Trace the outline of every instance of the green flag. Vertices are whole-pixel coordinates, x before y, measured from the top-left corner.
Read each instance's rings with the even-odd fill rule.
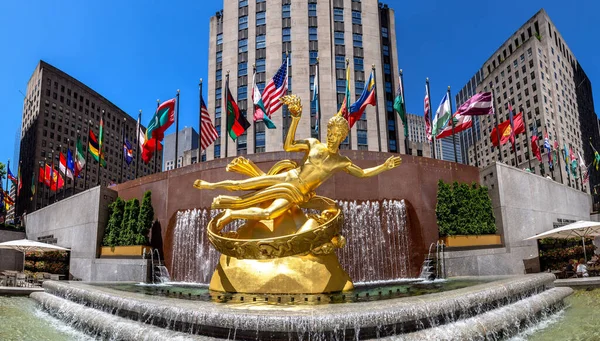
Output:
[[[399,83],[396,95],[393,106],[394,110],[397,112],[401,119],[404,127],[404,136],[407,137],[408,135],[408,130],[407,117],[405,112],[404,109],[403,88],[402,81],[399,76]]]

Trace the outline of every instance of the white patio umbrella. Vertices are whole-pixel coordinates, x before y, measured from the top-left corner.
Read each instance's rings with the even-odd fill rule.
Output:
[[[600,222],[584,221],[577,221],[577,222],[547,231],[525,239],[526,240],[538,239],[553,238],[560,239],[581,238],[584,252],[584,256],[587,263],[587,257],[585,249],[585,238],[599,236],[600,234]]]
[[[26,239],[22,239],[20,240],[16,240],[0,243],[0,249],[11,249],[23,252],[23,270],[25,265],[25,253],[27,252],[38,251],[42,252],[49,251],[69,251],[69,249],[55,245],[44,243],[34,241]]]

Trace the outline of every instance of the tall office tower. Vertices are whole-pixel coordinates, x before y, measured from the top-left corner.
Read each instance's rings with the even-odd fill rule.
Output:
[[[186,127],[178,132],[178,147],[177,168],[184,166],[184,152],[193,150],[197,153],[199,138],[198,134],[194,128],[190,127]],[[171,170],[175,168],[175,132],[165,136],[163,150],[163,170],[166,171]],[[196,158],[193,163],[197,162]]]
[[[346,59],[349,61],[351,102],[355,101],[361,93],[374,65],[378,92],[377,107],[370,106],[352,129],[349,138],[342,144],[341,149],[400,152],[405,150],[399,134],[403,128],[392,108],[398,77],[394,14],[393,10],[375,0],[341,0],[323,1],[311,0],[301,1],[281,0],[261,0],[223,1],[223,9],[210,20],[208,108],[221,137],[207,149],[207,159],[281,150],[291,119],[285,105],[271,116],[277,129],[267,129],[262,122],[253,123],[252,83],[255,66],[257,87],[262,91],[287,58],[288,92],[300,96],[303,106],[303,116],[297,130],[297,137],[313,137],[324,139],[328,119],[336,113],[344,99]],[[235,141],[228,137],[226,129],[225,79],[229,74],[229,88],[241,111],[253,125]],[[320,102],[318,110],[311,102],[318,60],[319,72],[318,86]]]
[[[500,46],[484,64],[475,76],[455,97],[458,106],[476,92],[493,90],[495,106],[500,122],[509,119],[509,102],[512,107],[515,115],[522,111],[526,132],[517,136],[514,151],[510,143],[503,145],[499,150],[491,145],[490,134],[495,125],[495,116],[481,116],[477,126],[476,143],[468,147],[468,160],[471,165],[475,164],[475,146],[477,151],[477,159],[480,167],[484,167],[496,160],[521,168],[530,168],[534,173],[550,177],[574,188],[580,188],[582,182],[579,178],[580,169],[576,169],[577,179],[565,166],[564,150],[573,151],[574,156],[583,155],[587,164],[593,160],[593,151],[588,142],[591,139],[597,149],[600,141],[597,119],[594,111],[590,80],[545,11],[541,9]],[[547,154],[543,149],[543,137],[547,132],[551,141],[557,141],[560,149],[559,158],[553,157],[554,167],[550,169]],[[530,140],[535,129],[540,141],[540,149],[544,152],[541,163],[532,155]],[[590,185],[595,187],[600,179],[593,171],[590,177]],[[589,192],[590,186],[585,184],[584,188]]]
[[[135,159],[129,166],[125,163],[122,168],[123,151],[122,132],[123,125],[126,138],[135,146],[135,132],[137,121],[98,93],[71,76],[41,60],[28,82],[23,108],[20,149],[22,187],[17,203],[19,216],[25,210],[31,212],[55,201],[95,186],[99,183],[105,186],[133,179],[135,172]],[[104,138],[103,149],[107,166],[101,168],[98,175],[98,163],[93,159],[91,154],[87,156],[87,165],[75,183],[63,175],[65,183],[64,187],[56,192],[49,191],[48,187],[36,181],[36,193],[32,198],[31,181],[38,178],[40,166],[53,164],[55,169],[59,170],[59,151],[66,155],[68,148],[74,155],[78,137],[81,138],[84,154],[88,154],[88,123],[91,130],[98,136],[101,117],[104,123]],[[147,164],[139,163],[138,176],[155,173],[154,162]],[[159,172],[162,156],[158,155],[156,164]]]

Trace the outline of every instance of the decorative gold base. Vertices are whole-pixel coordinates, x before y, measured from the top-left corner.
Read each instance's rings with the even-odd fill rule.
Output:
[[[296,294],[323,293],[353,290],[353,285],[348,275],[341,266],[335,254],[331,254],[294,256],[262,260],[254,259],[239,259],[222,255],[211,280],[209,289],[224,292],[262,293],[275,294]]]

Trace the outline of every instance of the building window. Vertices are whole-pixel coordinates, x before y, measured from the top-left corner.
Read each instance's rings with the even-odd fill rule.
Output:
[[[357,71],[364,71],[364,59],[362,58],[354,58],[354,70]]]
[[[367,131],[365,130],[357,130],[357,143],[360,145],[367,145]]]
[[[291,17],[291,13],[290,4],[286,4],[282,6],[282,18],[289,18]]]
[[[344,45],[344,32],[340,32],[336,31],[334,34],[334,43],[337,45]]]
[[[263,131],[257,131],[256,134],[256,147],[265,147],[265,132]]]
[[[217,45],[221,45],[223,42],[223,35],[224,34],[221,33],[217,34],[217,40],[216,38],[217,42]],[[74,96],[75,98],[77,97],[75,96]]]
[[[248,16],[241,16],[243,17],[239,17],[238,22],[238,29],[240,30],[247,29],[248,27]]]
[[[238,87],[238,96],[237,94],[238,101],[247,99],[247,86],[245,85],[243,86]]]
[[[361,94],[364,89],[364,81],[355,81],[355,93],[357,94]]]
[[[344,21],[343,14],[343,8],[334,8],[334,21],[337,22],[342,22]]]
[[[245,62],[241,63],[238,63],[238,76],[243,76],[247,75],[247,63]]]
[[[217,63],[221,63],[222,61],[222,51],[220,51],[216,53],[216,61]]]
[[[257,35],[256,38],[256,47],[257,49],[262,48],[266,48],[266,35]]]
[[[390,64],[384,63],[384,73],[387,74],[391,74],[391,71]]]
[[[220,158],[221,153],[220,150],[220,145],[215,145],[214,148],[214,156],[215,160],[216,158]]]
[[[266,67],[265,66],[266,64],[265,59],[257,59],[255,65],[257,74],[258,73],[265,72]]]
[[[346,89],[346,80],[336,80],[336,87],[337,93],[345,93]]]
[[[216,107],[215,110],[215,119],[217,119],[221,118],[221,107],[219,106],[220,107]]]
[[[388,29],[386,27],[382,27],[381,29],[381,33],[382,37],[387,38],[388,36]]]
[[[222,96],[222,88],[218,87],[220,88],[215,89],[215,95],[216,101],[217,101],[221,100]]]
[[[352,23],[355,24],[361,25],[362,23],[361,16],[361,12],[359,11],[352,11]]]
[[[309,27],[309,41],[316,41],[318,40],[317,31],[317,27]]]
[[[387,45],[383,45],[383,55],[385,56],[389,56],[389,46]]]
[[[342,56],[338,55],[335,57],[336,65],[336,69],[345,69],[345,56]]]
[[[309,53],[310,61],[310,65],[312,65],[316,64],[318,56],[318,51],[310,51]]]
[[[218,81],[222,80],[222,70],[220,69],[216,71],[216,81]]]
[[[355,34],[357,33],[353,34],[353,46],[356,47],[361,47],[363,46],[362,35],[363,34]]]
[[[248,6],[248,1],[246,0],[240,0],[239,3],[239,8],[243,7]]]
[[[290,42],[291,40],[291,28],[283,28],[282,33],[282,41],[285,42]]]
[[[247,39],[243,39],[238,41],[238,53],[248,52],[248,41]]]
[[[317,15],[317,4],[315,3],[309,3],[308,6],[308,16],[311,17],[316,17]]]
[[[256,26],[266,25],[266,12],[262,11],[263,12],[257,12],[256,15]]]

